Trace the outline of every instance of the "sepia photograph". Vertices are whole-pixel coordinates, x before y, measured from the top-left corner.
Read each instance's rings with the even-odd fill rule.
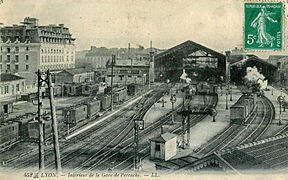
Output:
[[[280,179],[287,180],[288,162],[288,19],[287,0],[104,0],[0,0],[0,180],[28,179],[105,179],[215,179]]]

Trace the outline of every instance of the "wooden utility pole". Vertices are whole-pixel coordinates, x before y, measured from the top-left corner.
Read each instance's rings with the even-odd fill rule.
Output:
[[[113,111],[113,83],[114,71],[114,67],[116,56],[114,55],[112,55],[111,71],[111,111]]]
[[[140,166],[141,162],[140,164],[139,149],[139,130],[144,130],[144,120],[142,120],[134,118],[134,147],[134,169],[135,171],[139,171],[140,170]]]
[[[139,170],[139,155],[138,151],[139,147],[139,128],[137,122],[136,124],[136,120],[134,120],[134,147],[135,145],[134,150],[134,170],[137,171]]]
[[[191,143],[189,142],[191,141],[190,138],[190,130],[191,126],[190,121],[190,114],[188,114],[187,117],[187,147],[189,148]],[[187,111],[190,112],[190,109]]]
[[[60,151],[58,135],[58,128],[56,116],[56,112],[54,99],[53,94],[53,90],[51,78],[50,72],[48,69],[47,73],[47,77],[48,83],[47,81],[49,92],[50,105],[51,113],[52,124],[53,136],[54,149],[55,157],[55,161],[57,173],[60,173],[61,171],[61,164]]]
[[[149,71],[148,80],[149,78],[148,84],[149,90],[151,88],[151,84],[152,76],[153,72],[151,71],[154,71],[153,67],[153,63],[154,59],[153,61],[154,52],[152,50],[152,41],[150,41],[150,52],[149,67]]]
[[[43,171],[45,167],[44,166],[44,145],[45,147],[44,138],[44,123],[42,119],[42,105],[41,90],[42,82],[46,80],[44,80],[42,79],[40,70],[38,70],[37,72],[37,76],[38,84],[37,82],[38,88],[38,95],[37,93],[38,99],[38,114],[39,132],[39,170],[42,171]]]

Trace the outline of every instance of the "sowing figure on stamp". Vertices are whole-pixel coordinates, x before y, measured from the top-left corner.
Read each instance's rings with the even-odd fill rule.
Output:
[[[251,25],[252,27],[257,29],[257,33],[258,37],[256,42],[261,45],[259,45],[259,47],[263,47],[265,44],[270,45],[271,48],[273,45],[273,41],[276,39],[266,31],[266,24],[267,20],[273,23],[275,23],[278,21],[271,18],[270,15],[275,14],[270,12],[268,12],[265,7],[266,6],[262,6],[261,10],[257,16],[252,22]]]

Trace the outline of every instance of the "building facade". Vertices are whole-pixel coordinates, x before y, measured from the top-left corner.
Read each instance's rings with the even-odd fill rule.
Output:
[[[67,69],[60,72],[55,75],[55,84],[59,84],[76,83],[80,83],[93,82],[95,79],[94,71],[90,69],[84,68],[75,68],[73,69]]]
[[[1,28],[1,37],[0,42],[1,46],[0,69],[2,72],[15,73],[25,78],[28,86],[31,86],[35,85],[36,79],[35,73],[38,69],[43,70],[55,70],[71,68],[75,68],[75,40],[67,27],[62,24],[57,25],[39,26],[38,23],[38,19],[26,17],[21,25],[6,26]]]
[[[110,86],[112,77],[113,75],[113,84],[117,84],[124,85],[131,84],[131,83],[143,85],[148,83],[149,75],[149,61],[144,61],[138,62],[140,61],[134,61],[132,65],[132,67],[128,61],[123,61],[118,60],[113,66],[113,74],[112,71],[112,67],[111,63],[108,65],[107,70],[106,81]]]
[[[277,76],[276,83],[280,86],[286,89],[288,89],[288,56],[279,56],[275,55],[277,56],[270,56],[268,60],[268,61],[276,66],[277,66]]]
[[[18,96],[19,97],[20,95],[25,93],[25,80],[24,78],[11,74],[4,73],[0,74],[0,101],[4,99],[13,99]]]

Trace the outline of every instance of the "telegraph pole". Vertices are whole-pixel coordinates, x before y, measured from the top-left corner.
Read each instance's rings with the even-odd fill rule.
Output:
[[[228,89],[226,89],[226,110],[228,110]]]
[[[172,104],[172,124],[174,124],[175,117],[174,114],[174,103],[175,103],[177,99],[176,100],[176,95],[174,94],[172,94],[172,88],[171,90],[171,96],[170,100]]]
[[[53,94],[53,89],[52,84],[50,71],[48,69],[47,73],[47,77],[48,83],[47,81],[49,92],[50,106],[52,122],[53,137],[54,149],[55,157],[56,169],[57,173],[61,173],[61,164],[60,151],[58,135],[58,128],[56,116],[56,112],[54,99]]]
[[[148,76],[149,80],[148,84],[149,90],[151,86],[151,79],[152,75],[153,71],[152,73],[153,69],[152,67],[153,65],[153,60],[154,52],[152,50],[152,41],[150,41],[150,53],[149,68],[149,78]]]
[[[45,167],[44,166],[44,159],[45,161],[44,154],[44,123],[42,119],[42,103],[41,92],[41,88],[43,80],[41,76],[41,74],[40,70],[37,71],[38,89],[38,95],[37,93],[38,99],[38,114],[39,132],[39,170],[42,171],[43,171]]]
[[[137,122],[136,124],[136,120],[134,120],[134,146],[135,144],[134,151],[134,169],[135,171],[139,171],[139,155],[138,151],[139,147],[139,128]]]
[[[280,107],[279,112],[280,110],[279,115],[279,125],[281,125],[282,124],[281,119],[281,115],[282,111],[281,110],[282,106],[281,108],[283,101],[284,103],[284,99],[282,95],[282,91],[280,96],[278,96],[277,100],[279,104]]]
[[[139,130],[143,130],[144,128],[144,121],[142,120],[136,119],[135,117],[134,122],[134,169],[135,171],[139,171],[140,170],[140,166],[139,149]]]
[[[191,144],[190,141],[191,141],[190,138],[190,126],[191,128],[190,121],[190,113],[187,115],[187,147],[189,148]],[[188,108],[188,112],[190,112],[190,107],[189,105]]]
[[[232,86],[230,84],[230,101],[233,101],[232,96]]]
[[[112,55],[111,71],[111,111],[113,111],[113,85],[114,71],[114,65],[116,57],[115,55]],[[130,48],[130,43],[129,46]]]

